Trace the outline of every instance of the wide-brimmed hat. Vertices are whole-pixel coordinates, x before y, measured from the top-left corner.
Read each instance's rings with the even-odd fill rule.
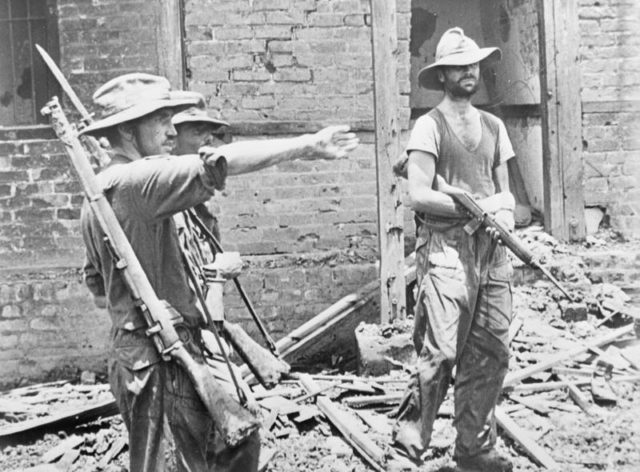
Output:
[[[112,127],[147,115],[163,108],[187,107],[197,104],[198,100],[197,94],[190,92],[172,91],[168,80],[164,77],[143,73],[130,73],[115,78],[102,85],[93,95],[93,101],[99,110],[99,118],[93,123],[82,130],[80,134],[99,134],[98,132]]]
[[[474,40],[465,35],[463,30],[457,26],[444,32],[437,46],[436,51],[435,62],[421,69],[418,73],[418,81],[421,86],[430,89],[441,89],[441,84],[438,80],[437,73],[437,68],[441,66],[464,66],[478,63],[490,57],[494,58],[498,61],[501,57],[501,52],[499,48],[495,47],[490,47],[480,48]]]
[[[218,118],[211,117],[205,109],[205,103],[204,96],[196,92],[188,92],[194,94],[199,97],[198,103],[174,115],[171,122],[176,126],[183,123],[207,123],[212,125],[217,128],[217,127],[230,126],[229,123]]]

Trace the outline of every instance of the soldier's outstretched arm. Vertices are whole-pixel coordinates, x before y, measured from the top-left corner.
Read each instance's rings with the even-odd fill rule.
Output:
[[[227,144],[216,148],[216,152],[226,158],[228,175],[234,175],[256,171],[280,163],[298,159],[306,160],[325,159],[338,159],[346,157],[348,153],[358,146],[359,141],[355,134],[345,125],[327,127],[314,134],[307,134],[292,138],[243,141]],[[201,148],[199,152],[207,154],[207,148]]]

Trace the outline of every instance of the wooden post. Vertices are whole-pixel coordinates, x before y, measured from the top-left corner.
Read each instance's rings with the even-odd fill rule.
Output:
[[[381,324],[396,319],[403,319],[406,315],[406,305],[404,267],[403,213],[399,180],[392,171],[392,165],[399,155],[399,128],[398,117],[399,89],[396,70],[398,48],[396,10],[396,0],[371,0],[374,85],[374,94],[378,211],[378,227],[380,256]]]
[[[579,37],[577,0],[538,0],[542,123],[544,192],[544,219],[545,229],[551,234],[561,240],[579,240],[584,238],[586,234],[584,211],[582,149],[582,122],[581,111],[579,55]]]
[[[182,19],[182,0],[158,0],[157,43],[158,69],[159,75],[166,77],[174,90],[182,90],[185,84],[184,75]]]

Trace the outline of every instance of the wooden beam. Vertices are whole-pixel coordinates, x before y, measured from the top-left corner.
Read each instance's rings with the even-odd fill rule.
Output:
[[[529,377],[535,374],[546,370],[560,363],[587,352],[593,348],[602,346],[610,343],[621,337],[634,331],[633,323],[612,331],[601,337],[589,341],[574,348],[551,356],[546,360],[522,369],[508,373],[504,380],[503,387],[507,387],[512,386]]]
[[[398,50],[396,7],[396,0],[371,0],[374,88],[374,104],[376,133],[376,158],[378,205],[378,230],[380,254],[380,267],[381,323],[387,323],[392,320],[406,318],[406,287],[404,277],[403,209],[401,195],[400,179],[393,173],[392,166],[399,155],[399,89],[396,69]]]
[[[100,418],[106,418],[118,414],[118,410],[115,402],[112,398],[93,405],[59,413],[48,417],[41,417],[4,427],[0,429],[0,443],[5,444],[9,444],[35,434],[53,430],[57,431],[63,429],[94,421]]]
[[[341,408],[324,395],[319,395],[316,400],[317,406],[327,418],[340,432],[353,448],[360,453],[365,460],[377,471],[384,472],[385,456],[385,452],[365,434],[361,427],[358,419],[351,413]],[[300,384],[310,393],[319,391],[318,386],[308,374],[300,374]]]
[[[158,18],[156,31],[157,35],[157,41],[158,73],[168,79],[173,89],[177,90],[181,90],[185,87],[184,72],[183,46],[182,7],[182,0],[157,0]]]
[[[584,211],[582,150],[582,125],[580,89],[578,8],[576,0],[538,0],[542,121],[544,193],[544,222],[546,231],[561,240],[582,240],[586,235]]]
[[[529,433],[517,425],[500,406],[496,406],[495,411],[495,415],[497,423],[503,431],[507,434],[522,447],[529,456],[538,464],[548,469],[559,470],[559,465],[551,456],[547,451],[540,446],[531,438]]]

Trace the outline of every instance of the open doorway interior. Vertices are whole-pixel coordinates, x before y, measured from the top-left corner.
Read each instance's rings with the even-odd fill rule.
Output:
[[[535,0],[412,0],[411,33],[410,39],[411,69],[411,90],[410,101],[412,121],[437,105],[441,98],[440,92],[427,90],[419,86],[416,73],[424,66],[434,61],[437,42],[444,31],[455,26],[460,27],[481,46],[498,46],[502,51],[502,60],[482,72],[481,88],[476,94],[473,101],[475,105],[496,115],[504,120],[517,157],[510,162],[511,189],[518,203],[517,224],[524,227],[532,221],[540,221],[544,206],[543,154],[540,106],[540,72],[538,14]]]

